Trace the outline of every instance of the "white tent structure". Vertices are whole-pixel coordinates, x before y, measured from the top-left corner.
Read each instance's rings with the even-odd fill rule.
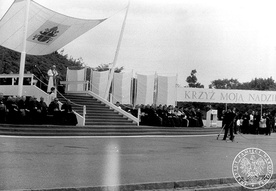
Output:
[[[0,21],[0,45],[21,53],[21,57],[19,77],[19,89],[18,94],[22,95],[23,80],[26,54],[37,55],[42,55],[49,54],[61,48],[78,37],[107,19],[97,19],[91,20],[74,18],[60,14],[44,7],[31,0],[15,0],[9,9]]]

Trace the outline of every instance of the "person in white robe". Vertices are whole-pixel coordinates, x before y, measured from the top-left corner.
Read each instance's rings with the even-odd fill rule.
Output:
[[[51,92],[51,88],[54,87],[55,87],[56,90],[56,81],[58,74],[57,69],[56,71],[56,67],[54,64],[48,71],[47,73],[49,78],[48,81],[48,85],[47,92],[49,93]]]

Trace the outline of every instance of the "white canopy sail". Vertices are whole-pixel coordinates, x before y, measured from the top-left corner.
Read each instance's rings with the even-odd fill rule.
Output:
[[[60,14],[44,7],[35,2],[31,0],[29,6],[28,19],[26,23],[28,24],[27,28],[26,49],[26,54],[37,55],[42,55],[49,54],[61,48],[86,32],[96,26],[102,22],[107,19],[100,19],[90,20],[74,18]],[[27,9],[25,0],[15,0],[9,9],[3,17],[0,22],[0,45],[13,50],[20,52],[22,52],[23,48],[24,30],[26,9]]]
[[[0,45],[21,53],[19,77],[19,84],[18,95],[21,96],[23,88],[23,79],[25,64],[25,58],[26,54],[35,55],[44,55],[49,54],[61,48],[86,32],[107,19],[89,20],[74,18],[60,14],[44,7],[31,0],[15,0],[14,2],[4,16],[0,21]]]

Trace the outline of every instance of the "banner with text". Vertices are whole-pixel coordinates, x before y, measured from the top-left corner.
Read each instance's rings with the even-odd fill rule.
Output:
[[[218,89],[214,89],[192,88],[184,88],[178,87],[177,90],[177,101],[192,102],[200,102],[221,103],[231,103],[252,104],[276,104],[276,92],[274,91],[264,91],[250,90],[246,90]]]

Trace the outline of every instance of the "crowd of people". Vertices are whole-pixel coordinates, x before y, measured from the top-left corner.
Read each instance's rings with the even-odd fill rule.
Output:
[[[21,97],[17,96],[12,96],[6,97],[2,95],[0,97],[0,123],[15,124],[45,124],[68,125],[77,125],[77,119],[75,114],[72,110],[72,105],[69,99],[61,105],[59,102],[58,98],[54,98],[48,106],[42,96],[39,101],[35,96],[30,97],[22,96]]]
[[[145,105],[141,104],[132,109],[129,107],[119,106],[123,109],[129,112],[134,116],[138,116],[138,109],[140,109],[140,124],[143,125],[155,126],[178,127],[203,127],[203,112],[199,109],[193,107],[189,108],[185,108],[176,106],[168,105],[161,105],[157,106],[153,104],[151,105]],[[221,117],[222,122],[222,126],[226,131],[230,131],[230,134],[235,134],[239,133],[246,134],[260,134],[269,135],[273,132],[276,132],[276,112],[265,112],[261,114],[257,111],[253,111],[245,112],[237,111],[235,108],[231,109],[229,108],[227,111],[223,109]],[[118,102],[116,105],[120,105]]]
[[[232,122],[233,128],[235,134],[239,133],[246,134],[260,134],[269,135],[272,133],[270,132],[275,132],[275,113],[269,112],[265,112],[261,114],[259,111],[239,112],[234,109],[232,111],[235,115]],[[225,125],[226,127],[226,121],[225,117],[227,114],[227,112],[223,110],[222,115],[222,123],[223,127]]]
[[[139,115],[138,114],[138,108],[140,108],[140,124],[143,125],[156,126],[177,127],[203,127],[202,112],[198,109],[191,107],[190,109],[176,106],[169,105],[169,106],[165,105],[161,105],[157,106],[153,104],[151,105],[145,105],[141,104],[143,105],[137,105],[134,109],[128,110],[135,116]]]

